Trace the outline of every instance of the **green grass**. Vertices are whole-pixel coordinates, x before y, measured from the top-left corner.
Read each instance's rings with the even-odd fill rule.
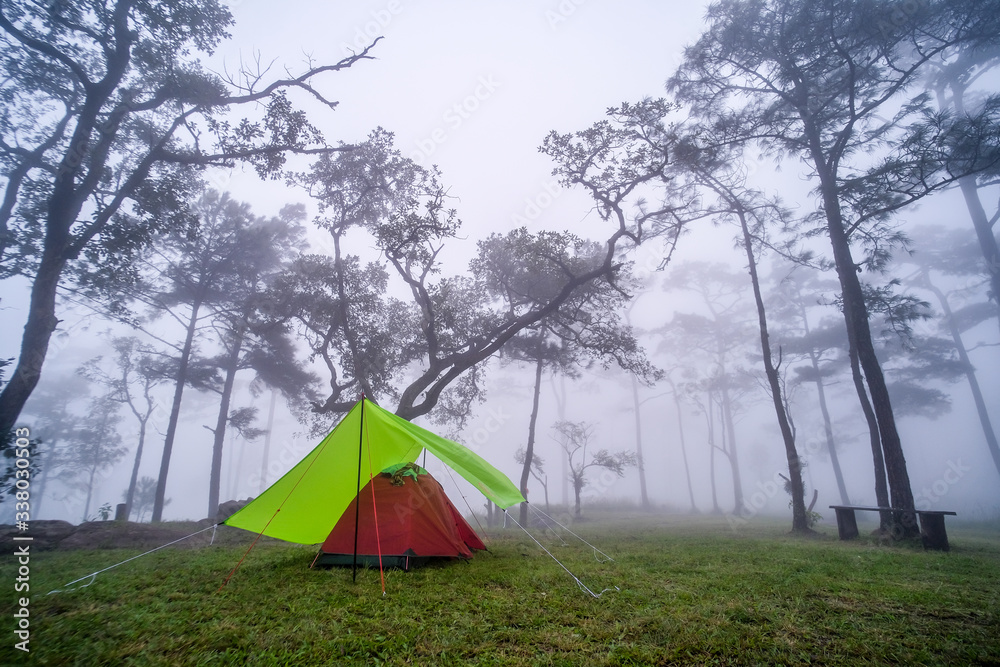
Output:
[[[383,598],[378,571],[360,571],[354,583],[349,569],[309,570],[314,549],[273,543],[256,547],[225,590],[217,590],[247,545],[163,550],[103,574],[88,588],[47,596],[45,592],[138,552],[116,550],[38,553],[31,557],[31,660],[14,650],[11,633],[0,647],[0,664],[103,665],[449,665],[896,664],[1000,664],[1000,532],[995,527],[950,525],[951,553],[925,552],[915,544],[885,546],[867,538],[844,544],[828,526],[815,539],[786,536],[786,525],[758,519],[736,533],[718,518],[607,516],[574,525],[574,530],[616,559],[599,563],[587,546],[542,540],[592,590],[610,589],[595,600],[522,533],[498,532],[489,540],[491,551],[465,563],[442,564],[406,573],[389,571]],[[0,578],[12,582],[15,568],[5,558]],[[0,609],[10,624],[10,606]]]

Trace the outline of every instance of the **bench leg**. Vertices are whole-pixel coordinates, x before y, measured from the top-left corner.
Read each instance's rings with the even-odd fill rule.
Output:
[[[922,542],[925,549],[949,551],[950,547],[945,528],[944,515],[938,514],[919,514]]]
[[[841,508],[835,508],[839,537],[842,540],[847,540],[857,538],[859,534],[856,521],[855,512],[853,509]]]

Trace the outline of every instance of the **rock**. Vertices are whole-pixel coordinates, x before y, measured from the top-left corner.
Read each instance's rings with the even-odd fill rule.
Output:
[[[59,549],[151,548],[161,546],[196,532],[199,527],[191,524],[150,524],[127,522],[95,521],[80,524],[74,533],[60,542]],[[212,536],[206,532],[183,541],[176,545],[185,547],[204,546]]]
[[[230,500],[219,504],[219,506],[215,521],[221,523],[230,517],[230,516],[253,500],[253,496],[243,500]]]
[[[4,553],[10,553],[8,546],[14,544],[13,537],[18,536],[25,537],[30,536],[32,540],[23,544],[30,544],[32,551],[54,550],[60,542],[76,530],[76,526],[68,522],[59,520],[34,520],[29,523],[29,529],[24,532],[17,530],[15,526],[7,525],[0,526],[0,541],[4,546]]]
[[[152,549],[186,538],[174,544],[170,548],[200,548],[213,543],[218,544],[244,544],[255,537],[253,533],[227,526],[219,526],[217,530],[204,530],[212,527],[215,522],[211,520],[168,522],[154,524],[117,521],[98,521],[88,522],[75,526],[65,521],[51,520],[32,520],[28,531],[20,532],[12,525],[0,525],[0,552],[11,554],[17,545],[30,545],[31,551],[79,549],[83,550],[124,548],[133,549]],[[32,537],[31,541],[13,541],[14,536]],[[277,541],[264,537],[263,542]]]

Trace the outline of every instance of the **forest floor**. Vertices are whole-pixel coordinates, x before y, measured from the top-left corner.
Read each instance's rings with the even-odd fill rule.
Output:
[[[10,628],[13,613],[28,609],[29,654],[16,649],[17,635],[9,631],[0,649],[0,664],[81,665],[559,665],[1000,664],[1000,524],[948,522],[951,552],[924,551],[918,542],[887,543],[870,536],[842,543],[831,525],[820,526],[816,537],[790,537],[787,523],[758,518],[736,529],[722,517],[660,515],[602,510],[572,524],[572,531],[614,559],[610,560],[570,535],[565,543],[550,531],[534,534],[565,568],[516,527],[485,530],[489,549],[467,562],[435,564],[408,572],[386,571],[383,587],[378,570],[324,569],[308,569],[316,549],[280,543],[258,544],[226,586],[219,588],[254,538],[196,549],[166,548],[98,575],[89,586],[48,594],[77,578],[139,554],[140,550],[109,549],[31,552],[29,593],[14,592],[19,575],[17,557],[0,561],[0,581],[9,582],[0,610]]]

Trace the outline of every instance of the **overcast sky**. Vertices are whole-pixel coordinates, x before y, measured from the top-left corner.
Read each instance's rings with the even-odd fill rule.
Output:
[[[423,165],[439,164],[470,239],[463,252],[472,254],[475,239],[528,222],[540,228],[569,229],[598,240],[604,234],[583,193],[555,189],[551,161],[536,150],[549,130],[578,131],[601,119],[608,106],[664,94],[663,83],[680,61],[683,48],[701,34],[706,2],[509,1],[501,2],[378,2],[322,4],[300,0],[283,3],[280,10],[261,0],[243,0],[232,6],[237,23],[232,38],[216,56],[230,68],[259,51],[263,60],[300,71],[306,54],[316,62],[333,62],[383,36],[372,52],[378,59],[358,63],[347,72],[328,75],[318,85],[341,104],[335,113],[317,114],[328,140],[358,141],[378,125],[395,132],[399,149]],[[509,375],[492,377],[491,402],[472,423],[465,440],[510,474],[516,470],[507,451],[524,438],[529,384]],[[598,433],[602,446],[633,447],[627,386],[594,377],[573,389],[577,412],[571,419],[594,418],[594,405],[606,410]],[[941,441],[929,434],[957,423],[975,425],[963,387],[957,387],[953,414],[937,423],[911,418],[902,427],[907,437],[915,485],[934,482],[946,465],[947,455],[918,456],[917,451]],[[649,402],[647,453],[661,497],[675,498],[682,484],[674,450],[667,461],[664,445],[673,440],[671,424],[656,428],[666,409]],[[762,415],[760,430],[744,424],[746,484],[751,494],[754,478],[769,479],[783,464],[772,415]],[[253,204],[257,213],[272,213],[290,200],[307,201],[277,182],[263,187],[255,178],[223,173],[219,183]],[[712,257],[742,271],[744,260],[732,252],[731,231],[702,229],[683,243],[677,260]],[[792,164],[779,174],[768,162],[749,165],[757,182],[783,182],[782,191],[790,201],[809,208],[813,204]],[[663,323],[666,314],[662,298],[650,294],[632,314],[639,324]],[[937,221],[958,203],[943,196],[903,215]],[[828,462],[822,455],[808,471],[825,494],[832,490]],[[842,454],[845,464],[870,469],[870,455],[860,445]],[[638,272],[647,272],[660,259],[656,247],[637,252]],[[634,493],[635,478],[611,484],[611,495]],[[514,397],[500,395],[501,378],[519,386]],[[966,443],[985,462],[979,435]],[[543,422],[554,421],[552,399],[548,396]],[[545,430],[539,435],[543,451],[553,449]],[[449,248],[458,271],[467,259]],[[995,396],[998,380],[983,378]],[[802,443],[815,434],[804,428]],[[978,473],[965,471],[966,481]]]
[[[240,0],[230,3],[236,22],[231,36],[205,65],[221,73],[257,59],[272,69],[265,79],[303,72],[308,57],[315,64],[331,64],[385,36],[371,51],[375,59],[359,62],[348,71],[323,75],[314,85],[340,106],[331,113],[301,96],[327,141],[359,142],[377,126],[394,132],[399,150],[426,166],[438,164],[464,224],[465,244],[449,244],[451,271],[462,271],[479,238],[524,224],[540,229],[569,230],[597,240],[606,236],[583,193],[559,190],[551,174],[552,162],[537,150],[548,131],[576,132],[601,119],[607,107],[663,94],[663,83],[680,61],[683,48],[701,33],[706,2],[615,2],[592,0],[475,2],[399,0],[345,3]],[[513,449],[524,439],[530,400],[528,379],[507,373],[491,376],[491,400],[472,421],[464,440],[513,477]],[[175,500],[165,511],[165,518],[202,517],[207,490],[208,434],[200,426],[214,421],[215,406],[189,390],[182,413],[183,431],[176,446],[166,494]],[[599,418],[601,445],[617,449],[634,447],[629,385],[596,374],[573,386],[575,419]],[[672,405],[660,400],[648,402],[646,453],[660,499],[683,505],[685,493],[673,441]],[[302,202],[315,211],[304,192],[273,181],[262,184],[251,171],[212,171],[209,183],[251,204],[256,215],[274,215],[284,204]],[[752,494],[754,479],[770,480],[784,462],[771,415],[762,417],[759,430],[745,424],[745,485]],[[54,376],[101,352],[101,341],[81,335],[80,310],[62,309],[61,335],[54,338],[44,374]],[[711,256],[741,271],[745,260],[732,251],[731,231],[705,228],[682,242],[677,261]],[[957,387],[954,413],[938,423],[909,419],[902,428],[909,452],[942,441],[929,434],[975,420],[963,387]],[[229,440],[222,496],[256,494],[261,443],[238,449],[246,458],[241,467]],[[19,342],[26,291],[14,281],[6,281],[3,297],[6,321],[19,323],[0,332],[3,357],[14,356]],[[282,472],[296,462],[316,443],[293,433],[298,426],[289,422],[277,435],[270,454]],[[910,457],[915,494],[941,477],[952,454]],[[661,295],[644,295],[632,318],[639,326],[662,324],[668,315]],[[784,192],[809,188],[795,173],[774,174],[773,164],[750,165],[757,180],[785,179]],[[104,485],[95,507],[109,498],[116,502],[131,463],[131,453]],[[830,494],[829,462],[821,456],[807,469],[810,485]],[[540,443],[552,461],[555,457],[548,427],[555,420],[553,402],[547,387]],[[908,214],[936,221],[959,209],[942,198]],[[152,435],[141,474],[156,476],[163,437]],[[858,446],[842,456],[846,464],[870,470],[870,453]],[[658,248],[637,252],[638,273],[646,273],[659,262]],[[608,495],[635,496],[635,478],[607,484]],[[973,435],[963,460],[987,462],[981,443]],[[982,476],[989,485],[996,472],[976,464],[964,479]],[[1000,395],[1000,373],[981,378],[985,390]],[[267,410],[266,397],[256,400],[263,420]],[[310,237],[322,248],[323,234],[313,231]],[[804,428],[802,442],[820,437]],[[704,487],[708,474],[702,470],[695,481]],[[810,198],[788,198],[812,207]],[[696,451],[705,444],[697,439],[689,445]],[[554,462],[549,477],[561,476]],[[983,502],[983,497],[970,495],[969,502]],[[495,390],[506,383],[507,396]],[[997,503],[995,492],[985,503]]]
[[[403,0],[326,5],[298,0],[282,4],[279,18],[269,2],[246,0],[232,5],[236,23],[232,39],[216,56],[215,67],[233,70],[241,59],[258,58],[301,71],[307,56],[320,63],[336,61],[384,36],[371,52],[377,60],[359,62],[348,71],[326,75],[317,85],[340,105],[333,114],[316,108],[321,129],[329,140],[359,141],[378,125],[395,133],[398,149],[424,166],[439,165],[464,225],[465,247],[448,247],[453,270],[461,271],[474,250],[473,240],[528,223],[533,229],[566,229],[597,239],[606,237],[585,194],[560,189],[551,173],[553,162],[537,150],[548,131],[576,132],[601,119],[608,107],[664,93],[663,83],[679,62],[683,47],[700,33],[705,3],[578,2],[410,2]],[[483,409],[466,433],[466,442],[516,478],[512,449],[525,435],[516,395],[530,395],[509,375],[493,384],[491,410]],[[309,204],[304,195],[277,183],[261,185],[254,176],[237,173],[215,174],[216,183],[252,204],[258,213],[272,214],[290,200]],[[546,427],[540,433],[540,447],[551,448]],[[514,404],[500,400],[504,392],[514,392]],[[303,454],[293,443],[286,458]],[[659,257],[652,252],[645,263],[655,266]],[[322,233],[311,237],[322,245]]]
[[[536,150],[549,130],[577,131],[600,119],[608,106],[663,94],[663,82],[677,64],[684,44],[694,39],[701,27],[704,3],[603,2],[593,1],[415,2],[405,0],[329,4],[296,0],[276,5],[260,0],[243,0],[232,6],[237,23],[232,38],[218,55],[230,69],[259,50],[264,61],[282,63],[299,72],[306,53],[317,62],[333,62],[385,35],[372,51],[378,60],[359,62],[348,71],[326,75],[318,85],[341,104],[336,113],[316,115],[328,140],[358,141],[378,125],[396,133],[398,148],[424,165],[438,164],[471,237],[516,226],[524,221],[561,229],[577,225],[590,209],[582,195],[567,193],[552,197],[551,161]],[[228,183],[255,206],[281,206],[289,194],[276,183],[264,195],[258,184]]]

